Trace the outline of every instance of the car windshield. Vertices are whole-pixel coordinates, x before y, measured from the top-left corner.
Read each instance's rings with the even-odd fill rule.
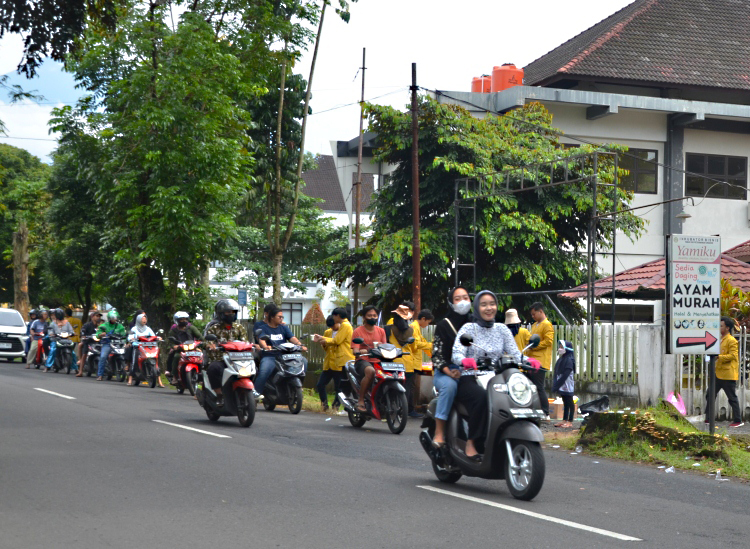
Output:
[[[25,327],[25,324],[21,315],[16,311],[0,311],[0,326]]]

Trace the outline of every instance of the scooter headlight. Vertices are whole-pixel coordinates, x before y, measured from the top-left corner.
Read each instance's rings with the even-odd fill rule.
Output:
[[[520,373],[513,373],[510,377],[507,384],[510,396],[513,401],[520,406],[528,406],[531,402],[533,394],[532,389],[532,385],[526,376]]]
[[[398,349],[393,349],[389,350],[385,350],[381,349],[380,351],[383,358],[392,360],[396,358],[398,353]]]

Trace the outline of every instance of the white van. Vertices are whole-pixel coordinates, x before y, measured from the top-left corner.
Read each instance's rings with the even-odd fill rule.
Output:
[[[0,357],[10,361],[16,358],[20,358],[24,359],[25,355],[26,329],[26,323],[20,313],[14,309],[4,308],[0,308]]]

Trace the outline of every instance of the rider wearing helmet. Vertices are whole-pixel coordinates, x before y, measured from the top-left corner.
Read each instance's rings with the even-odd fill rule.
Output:
[[[177,352],[181,343],[191,340],[195,341],[202,339],[202,335],[198,329],[189,322],[189,313],[182,311],[178,311],[173,315],[174,324],[169,333],[169,340],[173,345],[169,353],[167,361],[167,370],[164,374],[169,378],[175,370],[179,356]]]
[[[125,328],[119,321],[119,315],[116,310],[112,309],[106,315],[107,321],[99,326],[96,332],[95,339],[99,340],[103,335],[100,359],[98,367],[97,381],[102,381],[106,365],[110,351],[110,335],[116,335],[125,338],[126,334]]]
[[[69,321],[66,318],[64,311],[60,308],[57,308],[52,311],[53,320],[48,330],[48,334],[57,338],[62,336],[62,334],[68,334],[68,337],[74,333],[73,328]],[[47,359],[45,372],[51,370],[54,363],[57,344],[56,340],[52,340],[50,350]],[[73,370],[77,372],[78,368],[78,361],[73,350]]]
[[[214,335],[220,342],[235,341],[249,341],[245,327],[237,321],[237,314],[241,306],[233,299],[221,299],[216,303],[214,318],[207,326],[203,336]],[[226,366],[222,359],[223,351],[212,343],[207,352],[207,360],[209,364],[207,373],[211,387],[217,395],[217,404],[223,407],[223,398],[221,388],[222,373]]]

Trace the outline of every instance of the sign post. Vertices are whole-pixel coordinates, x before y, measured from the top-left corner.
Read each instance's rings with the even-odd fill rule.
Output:
[[[668,298],[669,302],[669,349],[671,353],[710,355],[709,370],[709,387],[708,403],[709,431],[713,434],[715,426],[715,362],[720,350],[721,247],[720,236],[711,236],[671,235],[668,248],[669,256]]]

